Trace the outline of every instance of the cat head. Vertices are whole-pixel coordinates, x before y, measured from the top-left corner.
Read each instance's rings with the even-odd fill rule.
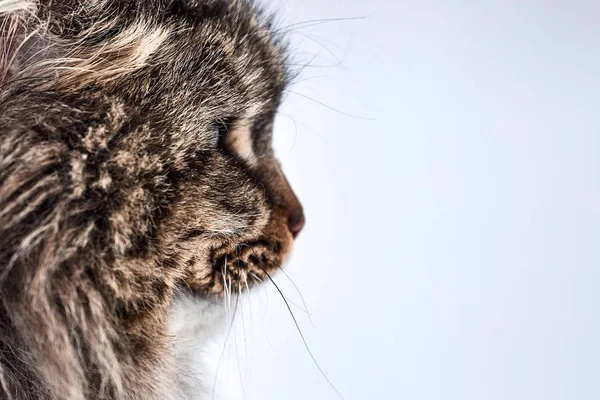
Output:
[[[81,208],[94,211],[92,204],[102,203],[100,231],[107,233],[101,242],[117,260],[150,259],[182,270],[184,284],[200,294],[219,294],[264,280],[283,263],[304,223],[303,209],[285,177],[271,147],[274,117],[289,79],[284,45],[269,21],[247,1],[213,0],[94,1],[90,0],[22,1],[12,2],[23,7],[2,22],[13,30],[3,41],[2,83],[10,89],[6,99],[24,93],[20,101],[34,109],[39,102],[59,103],[70,109],[60,111],[64,123],[70,124],[70,137],[58,139],[68,143],[69,189]],[[45,110],[47,120],[51,118],[51,110]],[[42,20],[35,31],[30,27]]]

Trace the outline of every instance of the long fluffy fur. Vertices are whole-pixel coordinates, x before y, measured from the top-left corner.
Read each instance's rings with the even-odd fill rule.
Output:
[[[0,0],[0,388],[0,394],[9,399],[175,399],[176,392],[170,380],[176,358],[170,352],[173,338],[168,326],[174,294],[183,290],[202,298],[223,295],[222,270],[235,282],[248,283],[250,274],[261,277],[280,266],[292,245],[287,223],[292,209],[300,207],[270,150],[270,129],[287,76],[280,43],[270,31],[269,23],[248,2],[233,0],[152,0],[143,2],[90,0]],[[226,143],[215,149],[214,126],[233,120],[230,135],[246,135],[243,156]]]

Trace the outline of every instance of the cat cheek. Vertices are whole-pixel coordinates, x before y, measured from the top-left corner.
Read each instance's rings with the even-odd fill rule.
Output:
[[[213,267],[217,271],[224,266],[229,274],[228,278],[235,284],[249,286],[262,283],[263,281],[270,280],[272,275],[279,271],[289,256],[293,245],[293,237],[287,226],[288,213],[286,209],[281,207],[274,207],[269,222],[259,237],[236,246],[233,251],[227,252],[227,258],[213,259]]]

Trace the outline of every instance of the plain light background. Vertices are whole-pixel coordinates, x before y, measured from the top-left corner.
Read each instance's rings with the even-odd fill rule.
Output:
[[[326,375],[346,399],[529,399],[600,399],[600,31],[600,4],[594,1],[430,1],[290,0],[268,3],[290,33],[295,64],[308,64],[288,94],[276,123],[276,147],[290,181],[305,206],[307,221],[286,271],[305,299],[282,273],[275,280],[286,297],[311,350]],[[269,283],[240,305],[237,322],[219,362],[219,390],[228,399],[336,399],[336,394],[316,368],[278,291]],[[331,22],[327,19],[365,17]]]

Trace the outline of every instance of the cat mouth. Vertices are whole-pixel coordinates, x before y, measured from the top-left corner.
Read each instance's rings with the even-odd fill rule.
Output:
[[[209,251],[208,258],[209,269],[208,274],[201,279],[191,276],[188,285],[193,289],[203,294],[208,294],[220,296],[237,293],[268,280],[279,270],[287,259],[292,249],[294,238],[297,234],[289,229],[289,214],[284,208],[276,207],[272,212],[269,222],[258,237],[237,243],[223,243],[214,247]]]

